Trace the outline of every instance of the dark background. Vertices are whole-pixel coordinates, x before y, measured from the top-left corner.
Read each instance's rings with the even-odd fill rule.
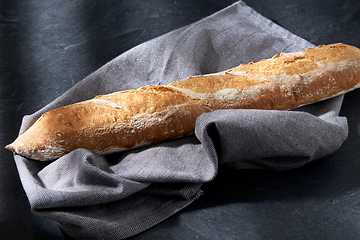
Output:
[[[122,0],[73,0],[55,1],[33,0],[0,1],[0,190],[0,239],[49,239],[56,240],[69,239],[56,223],[33,215],[23,188],[11,153],[2,147],[16,139],[23,116],[34,112],[46,105],[88,75],[120,54],[141,43],[203,18],[232,4],[235,0],[172,0]],[[295,170],[280,172],[245,170],[236,170],[223,167],[214,181],[204,185],[204,196],[179,213],[132,239],[343,239],[360,239],[360,90],[346,94],[340,115],[348,117],[350,135],[341,148],[333,154]],[[254,0],[244,0],[245,3],[266,17],[297,35],[317,45],[340,42],[360,47],[360,0],[336,0],[326,1],[304,0],[276,0],[272,1]]]

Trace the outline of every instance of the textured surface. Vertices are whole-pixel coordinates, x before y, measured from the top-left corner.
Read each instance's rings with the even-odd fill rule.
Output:
[[[158,1],[154,2],[134,1],[96,1],[50,2],[27,0],[23,1],[1,1],[0,6],[0,70],[1,92],[0,125],[2,132],[0,141],[3,146],[16,138],[23,115],[33,113],[53,100],[84,77],[123,52],[138,44],[195,21],[227,6],[234,1]],[[251,170],[239,170],[223,167],[214,181],[203,186],[206,197],[199,199],[179,214],[175,215],[159,225],[132,239],[234,239],[239,238],[248,239],[356,239],[359,235],[360,167],[358,163],[360,139],[358,129],[360,112],[358,108],[359,90],[345,95],[340,114],[348,119],[349,136],[339,150],[332,155],[295,170],[278,172]],[[326,6],[320,1],[268,1],[246,0],[247,4],[268,18],[316,45],[341,42],[360,47],[359,25],[360,7],[358,1],[327,1]],[[56,223],[31,213],[29,203],[20,183],[18,173],[10,152],[0,147],[1,154],[0,171],[1,239],[70,239],[60,229]],[[85,100],[93,97],[85,92],[79,92],[73,101]],[[98,94],[113,91],[101,85],[95,85]],[[136,78],[132,77],[125,88],[135,87]],[[205,74],[209,72],[205,66],[200,66]]]

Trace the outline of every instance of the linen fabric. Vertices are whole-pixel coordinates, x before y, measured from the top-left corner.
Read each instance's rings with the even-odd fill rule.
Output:
[[[341,96],[336,98],[289,111],[243,110],[222,110],[202,115],[198,119],[194,135],[147,147],[110,155],[106,157],[95,154],[85,149],[78,149],[51,163],[41,162],[14,155],[22,183],[27,195],[33,212],[41,216],[58,222],[64,231],[75,239],[121,239],[135,235],[155,225],[184,208],[202,195],[201,185],[215,178],[219,167],[226,164],[243,169],[258,168],[262,169],[283,170],[296,168],[336,151],[346,138],[348,133],[346,118],[339,117],[342,100]],[[42,114],[52,109],[112,92],[138,88],[142,86],[164,84],[196,75],[218,72],[234,67],[242,63],[255,62],[282,52],[291,52],[315,46],[314,45],[282,28],[259,14],[240,1],[206,18],[137,46],[114,59],[87,77],[61,96],[34,114],[24,117],[20,132],[24,132]]]

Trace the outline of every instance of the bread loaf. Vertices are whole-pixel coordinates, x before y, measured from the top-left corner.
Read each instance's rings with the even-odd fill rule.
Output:
[[[352,90],[360,86],[360,49],[344,44],[332,44],[297,52],[277,55],[270,59],[254,63],[245,64],[220,73],[192,77],[162,86],[148,86],[135,90],[123,91],[96,97],[90,100],[58,108],[42,115],[29,129],[6,148],[27,158],[48,161],[54,160],[69,152],[78,148],[85,148],[104,155],[155,143],[187,135],[194,131],[195,123],[198,116],[204,113],[221,109],[270,109],[285,110],[312,103],[339,95]]]

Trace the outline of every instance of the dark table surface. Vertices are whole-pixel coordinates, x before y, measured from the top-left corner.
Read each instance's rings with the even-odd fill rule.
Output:
[[[235,2],[234,0],[178,0],[174,1],[162,0],[151,1],[137,0],[101,0],[50,1],[34,0],[0,1],[0,146],[5,146],[16,138],[23,116],[33,113],[53,100],[88,75],[123,52],[143,42],[203,18]],[[240,170],[221,168],[215,180],[203,186],[205,195],[183,210],[156,226],[132,239],[337,239],[360,239],[360,89],[345,95],[341,115],[347,117],[349,125],[349,136],[339,150],[332,154],[295,170],[278,172],[270,171]],[[281,26],[317,45],[341,42],[360,47],[360,0],[333,0],[325,1],[303,0],[276,0],[272,1],[244,0],[246,4]],[[33,215],[21,182],[11,153],[1,147],[0,174],[0,239],[69,239],[56,223]]]

